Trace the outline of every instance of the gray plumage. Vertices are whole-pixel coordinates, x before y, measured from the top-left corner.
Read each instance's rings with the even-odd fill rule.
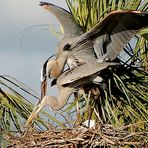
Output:
[[[100,71],[108,67],[109,66],[113,66],[118,65],[120,64],[110,62],[106,62],[100,63],[96,61],[94,61],[83,65],[81,65],[78,67],[74,69],[65,71],[65,72],[61,74],[57,80],[57,84],[63,86],[61,85],[69,84],[75,82],[75,83],[80,80],[84,78],[88,79],[89,77],[91,82],[93,79],[94,78],[98,75]]]
[[[123,10],[125,11],[119,10],[117,10],[110,13],[100,22],[94,27],[85,33],[83,33],[83,31],[79,25],[77,24],[72,15],[72,14],[64,9],[49,3],[41,2],[41,6],[47,7],[45,8],[54,15],[55,15],[62,25],[64,29],[64,36],[63,38],[59,43],[57,47],[57,55],[56,60],[58,60],[61,56],[65,56],[66,63],[68,64],[70,68],[74,68],[80,65],[88,62],[88,63],[97,59],[103,62],[108,60],[110,61],[114,60],[123,49],[126,45],[137,32],[141,29],[148,26],[148,12],[133,11]],[[64,47],[68,47],[70,48],[66,48],[66,52]],[[68,33],[68,38],[67,36]]]
[[[60,7],[54,5],[50,3],[42,2],[40,2],[40,6],[45,6],[45,10],[46,9],[52,13],[60,22],[64,30],[64,36],[65,38],[69,37],[67,38],[72,37],[76,37],[82,34],[83,34],[83,30],[82,29],[79,25],[74,19],[71,13],[64,9]]]

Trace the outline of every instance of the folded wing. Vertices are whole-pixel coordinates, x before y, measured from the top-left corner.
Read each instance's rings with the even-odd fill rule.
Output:
[[[89,79],[89,75],[91,78],[93,74],[99,74],[97,73],[104,69],[108,67],[109,66],[118,65],[117,63],[107,62],[99,63],[96,61],[93,62],[91,62],[80,66],[74,69],[66,71],[67,72],[62,73],[58,79],[57,80],[57,84],[63,85],[72,83],[73,82],[85,78]]]

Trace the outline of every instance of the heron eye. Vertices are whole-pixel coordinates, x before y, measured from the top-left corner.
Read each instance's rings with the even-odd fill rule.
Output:
[[[71,46],[69,43],[65,45],[63,49],[63,51],[65,51],[69,50],[69,49]]]
[[[51,83],[51,87],[55,85],[56,85],[57,81],[57,79],[54,79]]]

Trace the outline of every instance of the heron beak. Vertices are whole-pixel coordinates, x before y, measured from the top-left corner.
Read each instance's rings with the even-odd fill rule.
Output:
[[[41,84],[41,98],[43,98],[46,94],[47,87],[47,83],[46,78]]]
[[[35,107],[28,119],[25,125],[25,127],[30,127],[32,123],[32,122],[37,116],[40,111],[43,107],[42,105],[39,105],[35,106]]]
[[[49,4],[45,2],[39,2],[41,3],[38,5],[42,6],[46,11],[48,8],[48,6]]]
[[[35,107],[28,119],[25,125],[25,127],[29,127],[32,123],[33,119],[35,119],[37,115],[43,107],[44,105],[44,101],[43,100],[45,99],[43,99],[46,94],[47,86],[47,81],[48,80],[44,79],[41,84],[41,98],[37,105],[36,107],[35,105]]]

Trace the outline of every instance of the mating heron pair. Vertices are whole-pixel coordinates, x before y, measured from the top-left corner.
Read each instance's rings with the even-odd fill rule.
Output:
[[[50,57],[43,66],[41,74],[41,98],[35,107],[32,113],[26,122],[26,126],[29,126],[32,120],[36,117],[38,113],[45,105],[49,105],[52,110],[58,110],[63,108],[71,94],[78,91],[78,89],[86,84],[91,83],[98,83],[102,81],[102,79],[99,75],[100,71],[110,66],[119,65],[116,63],[112,62],[118,55],[135,34],[139,32],[143,28],[148,26],[148,12],[134,11],[127,11],[117,10],[110,13],[100,22],[94,27],[85,33],[83,30],[74,19],[71,13],[59,7],[49,3],[41,2],[40,5],[56,16],[56,17],[60,22],[64,30],[64,36],[58,44],[57,49],[56,58],[52,60]],[[56,83],[59,90],[59,94],[57,98],[53,96],[46,96],[47,82],[47,78],[57,79]],[[69,64],[68,65],[70,69],[63,72],[65,64]]]

